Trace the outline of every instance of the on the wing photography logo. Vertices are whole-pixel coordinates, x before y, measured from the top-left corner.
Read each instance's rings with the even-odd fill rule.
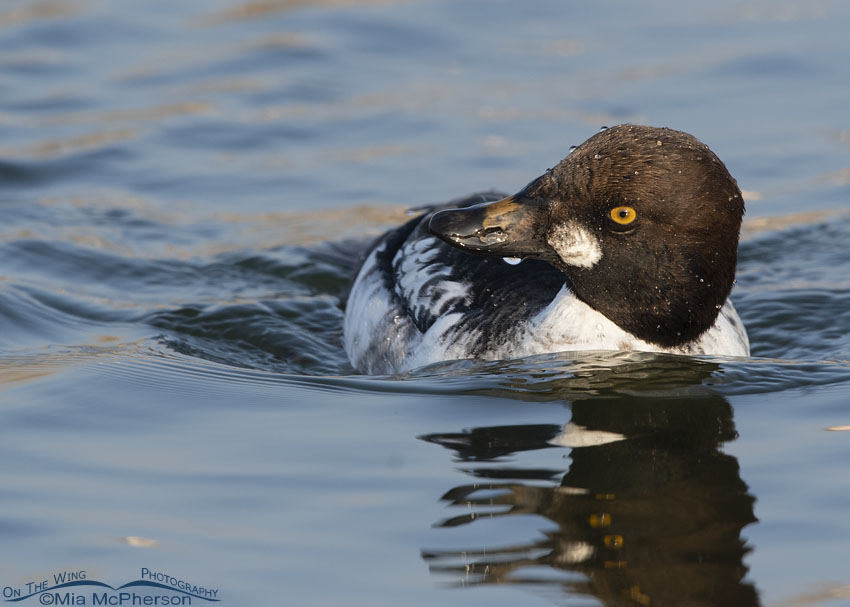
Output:
[[[201,604],[220,601],[219,590],[199,585],[172,575],[143,567],[138,579],[116,586],[89,578],[85,570],[69,570],[53,573],[46,579],[29,581],[19,586],[5,585],[2,590],[4,600],[9,603],[37,601],[41,605],[72,606],[81,605],[126,606],[164,606]]]

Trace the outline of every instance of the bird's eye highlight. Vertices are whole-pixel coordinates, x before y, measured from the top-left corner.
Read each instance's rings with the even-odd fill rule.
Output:
[[[610,218],[616,223],[622,225],[628,225],[635,221],[637,214],[634,208],[627,206],[614,207],[610,212]]]

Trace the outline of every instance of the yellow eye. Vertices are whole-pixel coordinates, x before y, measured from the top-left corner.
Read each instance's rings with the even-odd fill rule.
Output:
[[[610,212],[611,219],[618,224],[623,225],[627,225],[635,221],[637,214],[633,208],[628,206],[620,206],[612,209]]]

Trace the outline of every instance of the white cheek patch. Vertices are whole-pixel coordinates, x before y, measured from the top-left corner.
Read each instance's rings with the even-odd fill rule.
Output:
[[[586,229],[575,221],[569,221],[551,228],[546,238],[549,245],[554,249],[565,264],[583,268],[591,268],[602,258],[602,251],[598,239]]]

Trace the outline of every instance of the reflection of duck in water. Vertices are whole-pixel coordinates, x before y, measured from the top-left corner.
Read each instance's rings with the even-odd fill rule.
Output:
[[[433,572],[458,576],[463,584],[516,583],[557,584],[570,594],[591,595],[607,605],[750,606],[759,604],[755,588],[743,580],[747,570],[742,558],[749,551],[740,535],[742,528],[755,521],[752,497],[741,479],[736,458],[721,452],[719,445],[736,437],[730,404],[716,395],[686,400],[657,398],[597,399],[574,403],[572,421],[564,428],[547,425],[481,428],[462,433],[428,435],[423,439],[446,446],[467,462],[483,462],[524,450],[572,444],[571,465],[557,486],[540,486],[561,476],[559,471],[483,465],[469,471],[479,479],[476,484],[452,488],[443,499],[475,510],[443,522],[442,527],[455,527],[478,519],[534,513],[553,521],[558,528],[526,544],[493,547],[499,540],[489,536],[486,549],[454,551],[424,550]],[[541,577],[540,568],[583,574],[582,579]],[[487,506],[507,506],[507,510],[494,511]]]
[[[625,124],[596,134],[558,164],[514,195],[497,201],[481,196],[426,213],[380,238],[363,263],[348,299],[344,324],[345,348],[354,367],[369,373],[392,373],[447,359],[508,359],[543,353],[582,350],[631,350],[695,354],[748,355],[747,335],[728,297],[734,281],[738,237],[744,206],[738,186],[719,159],[703,144],[684,132]],[[501,258],[529,259],[519,266],[507,265]]]

